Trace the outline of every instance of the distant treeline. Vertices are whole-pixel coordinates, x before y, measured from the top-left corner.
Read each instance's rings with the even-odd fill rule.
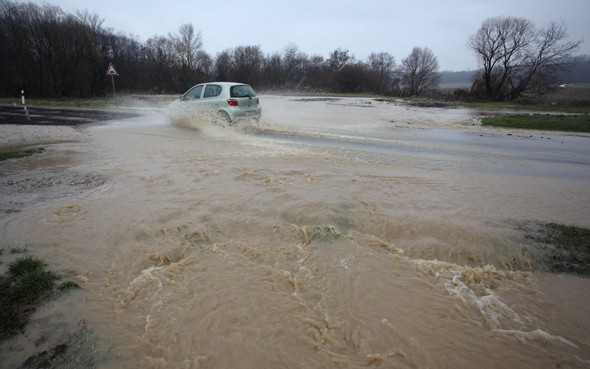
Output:
[[[144,42],[102,26],[104,21],[97,15],[84,10],[72,14],[65,12],[58,6],[0,0],[0,96],[18,96],[24,89],[28,96],[45,97],[80,97],[101,96],[111,92],[111,79],[105,75],[111,61],[120,75],[115,78],[117,91],[149,93],[181,93],[197,83],[211,81],[237,81],[252,84],[258,91],[298,91],[344,93],[358,93],[367,92],[388,95],[417,95],[426,93],[442,83],[471,83],[473,72],[440,73],[437,59],[428,48],[416,48],[398,64],[393,56],[387,52],[374,52],[365,60],[359,60],[346,49],[339,48],[330,52],[328,58],[318,55],[308,55],[293,44],[286,45],[283,51],[265,55],[257,45],[238,46],[221,52],[213,57],[204,51],[200,32],[196,32],[191,24],[182,24],[176,33],[161,36],[157,35]],[[585,63],[577,73],[588,76],[588,59]]]
[[[568,66],[563,71],[559,71],[557,74],[556,80],[563,84],[584,83],[590,83],[590,56],[584,55],[573,58]],[[458,87],[460,86],[469,88],[473,82],[474,77],[478,71],[443,71],[439,73],[441,74],[440,87],[444,88],[448,86],[454,87]]]
[[[0,95],[15,96],[25,89],[29,96],[60,97],[80,97],[105,95],[111,91],[111,80],[105,75],[109,62],[113,63],[120,76],[115,77],[118,91],[153,93],[180,93],[197,83],[209,81],[237,81],[249,83],[261,91],[276,90],[343,92],[370,92],[384,94],[420,94],[436,86],[439,80],[437,59],[428,48],[416,48],[398,66],[393,56],[386,52],[372,53],[366,61],[357,60],[348,50],[339,48],[331,52],[327,59],[318,55],[308,55],[292,44],[287,45],[283,51],[265,55],[259,46],[240,46],[218,53],[214,58],[203,50],[200,32],[195,32],[191,23],[181,25],[177,33],[153,37],[144,42],[103,27],[103,20],[98,15],[81,10],[73,14],[64,12],[60,7],[46,4],[18,3],[8,0],[0,0]]]

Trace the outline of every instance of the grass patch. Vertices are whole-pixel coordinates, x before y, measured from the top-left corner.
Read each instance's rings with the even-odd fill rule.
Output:
[[[538,114],[549,113],[579,114],[581,115],[590,113],[590,106],[586,105],[563,104],[559,105],[555,104],[533,103],[514,102],[478,102],[463,104],[462,105],[475,110],[497,111],[505,110],[522,111],[529,111],[538,112]]]
[[[9,267],[9,271],[10,275],[17,278],[25,275],[28,273],[36,272],[44,269],[45,264],[39,259],[35,257],[31,256],[24,256],[11,263]]]
[[[82,288],[75,282],[71,281],[64,281],[58,288],[58,290],[63,292],[66,291],[78,289]]]
[[[0,302],[0,341],[9,338],[23,329],[37,306],[44,300],[50,297],[54,286],[55,276],[50,272],[45,269],[45,265],[40,259],[30,256],[23,256],[10,263],[8,270],[8,275],[0,277],[0,294],[3,298]]]
[[[0,256],[7,256],[11,261],[3,268],[4,274],[0,276],[0,346],[10,347],[17,353],[33,344],[39,351],[27,359],[18,368],[27,369],[97,368],[99,362],[108,359],[100,354],[98,342],[84,320],[80,321],[76,327],[61,328],[58,321],[55,330],[42,335],[29,343],[19,343],[20,339],[13,342],[2,342],[10,340],[20,333],[25,333],[25,328],[33,312],[42,304],[48,300],[80,288],[78,284],[70,280],[65,281],[57,286],[58,279],[62,278],[47,270],[47,264],[37,257],[28,255],[13,256],[27,251],[22,248],[8,248],[0,247]],[[29,338],[29,334],[21,336],[26,342]],[[36,332],[30,332],[32,337],[36,337]],[[5,255],[9,250],[11,255]],[[71,276],[75,273],[67,272]]]
[[[525,231],[525,237],[536,245],[540,252],[539,263],[540,269],[550,272],[561,273],[576,274],[586,276],[590,276],[590,229],[583,228],[575,226],[552,223],[542,223],[538,224],[528,224],[523,227]]]
[[[590,115],[508,115],[506,116],[483,117],[481,120],[483,126],[489,126],[507,128],[526,129],[552,131],[583,132],[590,133]]]
[[[45,301],[51,298],[56,292],[55,283],[57,279],[54,273],[46,270],[46,263],[34,256],[25,255],[17,258],[9,264],[7,274],[0,276],[0,318],[0,341],[8,339],[24,329],[32,313]],[[64,292],[80,287],[74,282],[64,282],[57,290]]]
[[[25,148],[27,149],[8,151],[4,152],[0,152],[0,161],[2,161],[12,159],[22,158],[41,153],[45,152],[45,148],[41,147],[33,147],[31,148]]]

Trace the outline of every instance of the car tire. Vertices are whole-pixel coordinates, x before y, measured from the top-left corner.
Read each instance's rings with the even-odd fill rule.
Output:
[[[230,118],[229,114],[224,111],[219,111],[218,114],[221,120],[221,123],[224,125],[232,125],[231,116]]]

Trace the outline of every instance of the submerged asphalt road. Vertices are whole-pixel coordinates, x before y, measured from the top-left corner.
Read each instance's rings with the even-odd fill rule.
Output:
[[[325,147],[339,148],[354,151],[357,157],[372,161],[387,163],[395,163],[428,169],[452,168],[466,171],[499,174],[559,177],[563,179],[570,178],[590,178],[590,138],[556,133],[537,132],[517,134],[506,132],[487,130],[481,132],[454,130],[422,129],[400,129],[382,133],[378,141],[359,136],[322,135],[318,136],[295,134],[262,134],[286,142],[303,143]]]
[[[386,125],[373,132],[364,132],[363,128],[355,132],[343,132],[325,127],[303,133],[287,129],[289,133],[269,131],[259,132],[255,134],[290,143],[302,143],[355,151],[361,157],[368,160],[402,163],[409,166],[426,167],[455,167],[463,170],[501,174],[520,174],[569,178],[590,178],[590,148],[588,136],[564,135],[560,133],[536,132],[508,130],[455,130],[396,128]],[[28,107],[28,115],[22,106],[0,106],[0,124],[33,125],[80,125],[139,116],[138,112],[104,109],[60,108]]]

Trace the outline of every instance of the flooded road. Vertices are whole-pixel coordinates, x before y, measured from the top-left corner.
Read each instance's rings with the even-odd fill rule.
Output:
[[[34,315],[29,341],[62,321],[58,336],[67,336],[83,319],[97,338],[98,368],[436,368],[566,368],[590,367],[590,280],[574,276],[545,273],[535,264],[536,252],[516,226],[522,222],[553,222],[590,227],[590,138],[537,132],[512,132],[477,127],[468,110],[421,109],[364,99],[305,99],[293,97],[264,97],[262,124],[225,129],[194,118],[174,125],[163,115],[150,115],[86,127],[69,142],[51,144],[43,155],[1,165],[4,196],[0,225],[5,247],[24,246],[57,269],[72,271],[83,290],[48,305]],[[0,351],[0,361],[20,364],[38,348]],[[50,182],[55,193],[41,185]],[[14,341],[15,348],[27,339]]]

